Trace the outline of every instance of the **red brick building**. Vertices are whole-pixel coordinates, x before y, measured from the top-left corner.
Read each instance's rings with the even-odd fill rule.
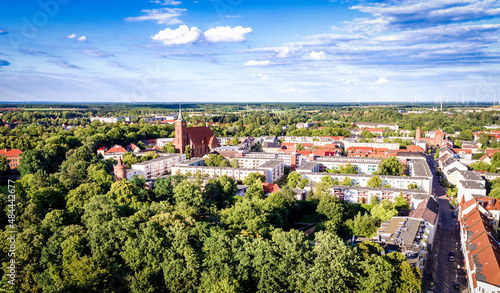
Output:
[[[0,149],[0,155],[5,156],[8,161],[10,169],[13,170],[17,168],[17,165],[18,167],[20,163],[20,159],[21,155],[23,152],[17,149]]]
[[[210,153],[211,150],[219,146],[218,139],[214,135],[210,128],[205,126],[201,127],[187,127],[186,121],[182,118],[182,113],[179,109],[179,114],[178,118],[175,122],[175,137],[173,143],[173,145],[179,153],[185,153],[185,148],[189,145],[191,149],[191,155],[194,157],[201,157],[206,154]]]

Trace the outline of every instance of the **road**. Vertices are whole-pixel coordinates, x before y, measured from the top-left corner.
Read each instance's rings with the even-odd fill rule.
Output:
[[[452,218],[450,205],[444,190],[441,186],[436,176],[436,170],[432,166],[432,160],[429,156],[429,162],[434,175],[434,181],[433,185],[434,190],[433,195],[439,204],[439,221],[432,249],[427,260],[422,281],[422,292],[459,292],[459,290],[454,289],[453,285],[456,280],[460,283],[460,291],[466,292],[466,278],[463,269],[463,256],[460,250],[460,245],[459,224],[456,218]],[[455,261],[449,261],[449,254],[452,250],[455,255]],[[433,284],[428,280],[429,272],[434,276]]]

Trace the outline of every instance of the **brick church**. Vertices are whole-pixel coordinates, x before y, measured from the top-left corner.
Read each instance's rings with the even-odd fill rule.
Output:
[[[173,145],[177,151],[181,153],[185,153],[185,148],[189,145],[191,149],[191,157],[201,157],[205,155],[205,154],[209,154],[212,149],[218,147],[219,145],[218,139],[216,138],[210,128],[205,126],[199,127],[187,127],[186,121],[183,119],[181,110],[179,110],[179,114],[178,118],[175,122],[175,138],[173,142]]]

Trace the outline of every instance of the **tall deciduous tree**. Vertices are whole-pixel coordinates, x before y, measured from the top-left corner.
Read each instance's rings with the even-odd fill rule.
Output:
[[[389,157],[391,158],[384,159],[379,165],[377,170],[377,174],[380,175],[387,175],[398,176],[403,175],[406,170],[406,166],[395,157]]]

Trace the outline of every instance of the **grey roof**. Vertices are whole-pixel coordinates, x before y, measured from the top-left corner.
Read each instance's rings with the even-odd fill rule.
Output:
[[[484,186],[475,181],[461,180],[460,181],[460,182],[463,187],[463,188],[470,189],[484,189]]]
[[[133,164],[132,166],[137,165],[149,165],[149,164],[165,160],[169,159],[173,157],[183,156],[179,153],[172,153],[174,154],[160,156],[160,157],[146,161]]]
[[[302,170],[311,170],[317,166],[318,164],[318,162],[309,162],[303,165],[298,168],[297,167],[297,171]]]
[[[420,177],[429,177],[433,176],[431,171],[430,170],[426,161],[424,160],[417,160],[413,159],[409,162],[413,163],[411,165],[414,175]]]
[[[264,143],[262,147],[265,148],[280,148],[281,146],[281,144],[279,143],[273,143],[267,142],[265,143]]]
[[[283,161],[281,160],[270,160],[266,162],[258,167],[259,168],[273,168],[282,164],[283,164]]]
[[[481,176],[475,172],[473,171],[459,171],[462,176],[465,180],[474,180],[478,181],[479,180],[483,180]]]

